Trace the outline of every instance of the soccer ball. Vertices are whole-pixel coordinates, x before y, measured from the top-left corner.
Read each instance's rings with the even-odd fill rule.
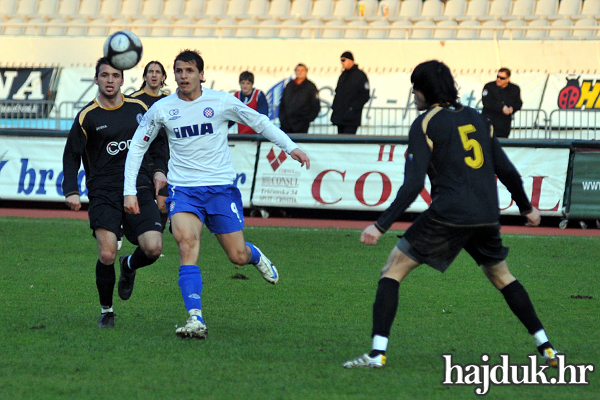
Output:
[[[142,43],[138,36],[132,32],[126,30],[122,30],[114,33],[108,37],[104,44],[104,55],[113,67],[120,70],[125,70],[133,68],[138,64],[142,57],[143,50]]]

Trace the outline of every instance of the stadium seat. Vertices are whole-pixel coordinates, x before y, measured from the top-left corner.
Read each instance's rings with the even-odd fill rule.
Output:
[[[222,0],[206,0],[205,7],[204,11],[201,17],[210,17],[217,20],[228,17],[226,15],[226,10],[227,2]],[[233,36],[233,29],[231,31],[229,36]]]
[[[45,30],[44,35],[47,36],[64,36],[66,31],[66,27],[62,24],[67,24],[67,20],[61,16],[56,16],[49,19],[47,23],[48,25]]]
[[[40,2],[35,14],[30,17],[35,18],[41,18],[47,21],[50,19],[50,16],[55,16],[58,11],[59,0],[45,0]]]
[[[391,16],[387,19],[391,22],[393,22],[401,20],[410,21],[411,18],[419,16],[421,12],[422,2],[421,0],[405,0],[401,3],[399,12],[397,16]]]
[[[141,10],[142,4],[142,0],[122,0],[121,3],[120,16],[123,18],[128,18],[131,22],[134,18],[139,17]]]
[[[538,19],[546,19],[552,15],[556,15],[558,11],[559,0],[537,0],[533,14],[525,17],[524,19],[527,21],[532,21]]]
[[[548,15],[547,18],[550,21],[558,20],[559,19],[572,18],[575,16],[580,15],[582,6],[582,0],[561,0],[559,6],[557,13],[554,15]]]
[[[504,29],[501,36],[501,39],[507,39],[511,40],[520,39],[524,38],[525,34],[525,29],[514,29],[520,27],[526,27],[526,22],[522,19],[513,19],[515,20],[506,21],[504,24]]]
[[[299,37],[300,33],[300,29],[296,28],[297,29],[286,28],[295,26],[297,27],[301,25],[301,21],[297,19],[288,19],[280,22],[280,28],[278,33],[278,37],[285,38],[295,38]],[[285,29],[282,27],[286,27]]]
[[[225,13],[227,17],[233,18],[237,20],[244,19],[247,11],[248,4],[248,0],[229,0],[226,4]]]
[[[481,26],[485,28],[496,28],[494,29],[480,29],[479,39],[499,39],[502,33],[503,29],[503,23],[498,19],[491,19],[481,23]],[[495,0],[493,1],[499,1]]]
[[[479,18],[488,14],[489,0],[472,0],[468,2],[466,10],[464,16],[458,16],[455,18],[457,22],[461,23],[460,22],[468,20],[479,20]]]
[[[527,29],[523,38],[526,39],[539,40],[543,40],[547,38],[548,34],[548,30],[536,29]],[[550,24],[547,19],[535,19],[528,22],[527,27],[546,27]]]
[[[106,18],[111,21],[116,19],[120,17],[120,13],[121,3],[119,0],[103,0],[101,3],[98,15],[99,16]]]
[[[438,17],[442,15],[444,7],[444,3],[439,0],[424,0],[423,3],[420,15],[415,17],[411,17],[411,21],[416,22],[428,20],[433,21],[433,17]]]
[[[185,1],[183,0],[169,0],[165,1],[163,9],[161,14],[162,18],[166,18],[172,21],[177,19],[194,17],[195,14],[191,15],[191,16],[184,13],[184,9]],[[201,3],[202,7],[205,4],[201,1],[195,1],[191,4],[196,4]]]
[[[99,14],[100,4],[100,0],[87,0],[81,2],[78,11],[78,16],[90,20],[95,17]]]
[[[588,18],[594,18],[598,19],[597,17],[600,13],[600,0],[584,0],[582,6],[581,13],[578,15],[572,17],[573,20],[576,20]]]
[[[469,27],[473,27],[480,26],[480,22],[475,19],[468,19],[458,23],[458,27],[456,35],[456,39],[477,39],[479,36],[479,30],[473,29],[466,29]]]
[[[45,18],[39,17],[35,17],[28,20],[24,29],[23,34],[27,36],[41,36],[45,35],[46,22],[47,22]],[[0,34],[2,34],[2,29],[0,26]]]
[[[215,27],[215,35],[218,37],[234,37],[236,29],[232,27],[227,27],[219,28],[225,26],[232,26],[237,24],[234,18],[228,17],[224,17],[216,22]],[[209,4],[207,2],[207,9]]]
[[[483,15],[479,17],[479,21],[484,22],[492,20],[500,20],[501,18],[509,15],[511,10],[512,0],[492,0],[489,6],[489,10],[487,15]]]
[[[263,26],[279,26],[279,21],[276,19],[266,19],[259,22],[256,37],[269,38],[275,38],[279,36],[277,28],[263,28]],[[299,21],[296,22],[300,23]]]
[[[372,21],[382,19],[388,19],[391,17],[399,16],[398,15],[400,8],[400,0],[382,0],[378,2],[377,9],[375,15],[371,17],[366,17],[367,21]]]
[[[435,29],[433,36],[434,39],[451,39],[455,38],[458,24],[455,20],[451,19],[447,19],[436,23],[436,27],[452,27],[455,29]]]
[[[291,18],[297,18],[301,19],[310,15],[312,4],[312,0],[292,0],[289,14]]]
[[[310,11],[309,15],[302,17],[301,15],[300,19],[305,21],[310,20],[318,19],[323,20],[327,17],[331,16],[333,10],[334,0],[315,0]],[[292,3],[293,8],[294,3]]]
[[[279,20],[288,19],[290,14],[290,0],[270,0],[268,10],[262,18],[267,19],[275,18]],[[259,20],[262,17],[258,16]]]
[[[16,13],[18,2],[18,0],[0,0],[0,16],[3,20],[7,20],[7,15],[10,15]]]
[[[466,11],[467,5],[467,0],[448,0],[445,4],[442,15],[432,19],[437,22],[447,20],[452,20],[456,21],[457,17],[464,16]]]
[[[429,39],[433,37],[433,29],[412,29],[411,35],[411,39]],[[413,23],[413,28],[418,27],[431,27],[435,26],[435,21],[428,19],[424,19],[426,20],[421,20]]]
[[[410,37],[411,31],[410,27],[412,27],[412,21],[408,20],[401,19],[391,22],[390,27],[391,28],[389,32],[388,38],[393,39],[407,39]],[[400,29],[405,28],[407,29]]]
[[[579,19],[574,22],[573,26],[579,28],[589,27],[594,29],[574,29],[573,31],[572,38],[577,39],[582,39],[586,40],[594,37],[598,31],[596,29],[598,27],[597,20],[593,17]],[[591,1],[587,0],[585,1]]]
[[[87,31],[87,27],[90,21],[83,17],[73,18],[70,22],[69,20],[69,25],[66,29],[65,36],[86,36]]]
[[[256,26],[258,25],[258,21],[256,19],[248,18],[249,19],[244,19],[237,21],[236,25],[237,27],[234,34],[235,37],[250,38],[256,37],[257,31]]]
[[[385,19],[380,19],[369,22],[369,28],[367,31],[366,38],[371,39],[384,39],[388,37],[389,31],[389,27],[390,23]],[[384,27],[387,29],[370,29],[374,27]]]
[[[329,29],[323,29],[321,36],[323,38],[333,39],[337,39],[342,38],[344,34],[344,30],[345,22],[342,20],[334,19],[336,20],[331,20],[324,23],[324,27]],[[340,27],[342,29],[333,29],[336,27]]]
[[[140,15],[147,18],[152,21],[162,17],[163,7],[163,0],[144,0],[140,11]]]
[[[109,31],[108,21],[103,18],[96,18],[89,21],[86,34],[88,36],[107,36]]]
[[[18,16],[14,16],[4,21],[8,24],[13,24],[13,26],[5,26],[2,32],[3,35],[18,36],[23,35],[27,24],[27,21],[23,18]]]
[[[196,26],[192,31],[192,35],[195,37],[212,37],[219,36],[219,33],[216,28],[216,24],[213,18],[208,17],[206,18],[201,18],[197,20],[195,24]]]
[[[179,18],[172,22],[171,32],[171,36],[176,37],[191,37],[194,29],[200,30],[205,29],[202,36],[206,37],[214,35],[212,29],[208,28],[203,28],[204,25],[213,25],[214,21],[209,18],[202,20],[197,21],[191,17]],[[193,28],[191,27],[198,24],[199,28]]]
[[[551,27],[550,31],[548,33],[548,38],[553,40],[560,39],[569,39],[572,35],[573,30],[553,29],[559,27],[569,27],[573,26],[573,21],[569,18],[564,18],[555,20],[550,23]],[[564,1],[566,0],[561,0]]]
[[[511,11],[509,15],[501,18],[502,21],[511,21],[523,19],[528,16],[532,15],[534,11],[535,4],[535,0],[515,0]]]
[[[133,28],[135,33],[139,36],[150,36],[151,26],[154,22],[148,17],[139,15],[130,19],[130,24]]]
[[[267,19],[273,19],[271,18],[264,18],[267,14],[269,7],[269,0],[249,0],[244,18]]]
[[[356,0],[336,0],[334,3],[333,10],[331,15],[325,15],[323,18],[324,21],[330,21],[336,19],[340,20],[344,20],[353,18],[357,16],[357,4]]]
[[[167,37],[171,36],[171,29],[173,22],[170,18],[165,17],[161,17],[153,21],[152,26],[150,30],[149,36],[158,37]],[[190,19],[191,20],[190,25],[194,21]]]
[[[303,28],[300,32],[300,37],[305,38],[317,38],[321,37],[322,29],[318,29],[324,25],[323,20],[316,19],[312,19],[314,20],[309,20],[301,24]]]
[[[372,17],[376,16],[379,8],[379,4],[378,0],[358,0],[356,7],[356,17],[346,17],[346,20],[363,19],[368,21]]]
[[[366,33],[366,29],[346,29],[344,32],[343,38],[348,39],[361,39],[365,38]],[[345,27],[362,27],[367,28],[367,22],[363,20],[355,20],[346,23]]]

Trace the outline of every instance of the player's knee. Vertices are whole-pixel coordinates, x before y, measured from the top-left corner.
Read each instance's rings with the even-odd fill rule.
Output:
[[[232,263],[238,265],[244,265],[248,264],[249,260],[248,255],[245,250],[245,248],[243,249],[229,252],[227,255]]]
[[[116,252],[115,252],[108,250],[101,250],[99,257],[100,262],[104,264],[105,265],[111,265],[115,263],[116,257]]]
[[[144,254],[150,259],[155,260],[159,258],[162,252],[162,243],[157,243],[142,250],[144,250]]]

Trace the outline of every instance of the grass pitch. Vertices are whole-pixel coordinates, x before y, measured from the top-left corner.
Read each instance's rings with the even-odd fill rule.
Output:
[[[179,261],[173,237],[165,234],[164,257],[138,273],[133,297],[124,303],[115,295],[116,329],[96,329],[99,306],[95,283],[96,244],[85,220],[4,218],[0,218],[0,296],[3,317],[0,326],[0,399],[474,399],[474,386],[445,386],[442,353],[453,353],[455,363],[480,364],[483,352],[491,355],[491,363],[499,363],[498,354],[509,353],[513,363],[527,364],[527,355],[536,352],[531,338],[510,311],[502,298],[464,251],[443,276],[425,265],[413,272],[401,285],[399,310],[392,332],[386,368],[379,370],[343,370],[342,363],[370,349],[371,310],[380,269],[397,239],[391,231],[374,248],[359,244],[359,230],[279,228],[245,228],[246,238],[261,248],[277,266],[282,277],[278,285],[269,286],[252,266],[236,267],[229,262],[214,236],[203,231],[200,262],[204,282],[203,311],[210,333],[207,341],[183,340],[176,338],[174,329],[188,318],[177,285]],[[600,275],[597,238],[504,236],[505,245],[512,247],[508,260],[511,270],[526,287],[554,345],[566,354],[568,363],[595,363],[600,357],[599,321]],[[588,373],[589,386],[492,386],[488,399],[600,399],[600,372]],[[125,242],[121,255],[134,249]]]

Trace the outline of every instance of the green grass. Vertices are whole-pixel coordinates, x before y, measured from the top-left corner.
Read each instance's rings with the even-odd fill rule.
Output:
[[[245,228],[247,240],[257,244],[278,267],[282,278],[277,286],[267,285],[252,266],[237,267],[228,262],[215,237],[203,231],[200,262],[204,281],[203,312],[210,331],[208,341],[178,340],[173,331],[188,318],[177,285],[179,263],[176,246],[171,235],[165,235],[164,257],[138,274],[133,298],[123,303],[115,293],[116,328],[102,331],[95,327],[99,309],[95,281],[96,245],[86,221],[50,219],[0,218],[0,295],[2,314],[0,329],[0,399],[474,399],[474,386],[443,386],[443,353],[453,353],[455,362],[479,364],[482,353],[489,353],[496,364],[500,353],[509,353],[513,362],[524,364],[535,350],[531,338],[510,311],[502,298],[464,251],[444,275],[424,266],[413,272],[401,285],[399,311],[392,332],[386,368],[379,370],[344,370],[341,363],[370,349],[371,310],[379,272],[397,239],[393,232],[384,236],[377,247],[361,246],[358,230],[275,228]],[[553,344],[566,353],[568,363],[595,363],[600,357],[599,313],[600,275],[597,238],[504,236],[505,244],[512,248],[508,260],[511,270],[527,288]],[[588,375],[590,386],[493,386],[488,399],[600,399],[598,371]],[[249,280],[231,279],[235,274],[244,274]],[[571,295],[590,296],[594,299],[571,299]],[[125,242],[123,254],[134,248]]]

